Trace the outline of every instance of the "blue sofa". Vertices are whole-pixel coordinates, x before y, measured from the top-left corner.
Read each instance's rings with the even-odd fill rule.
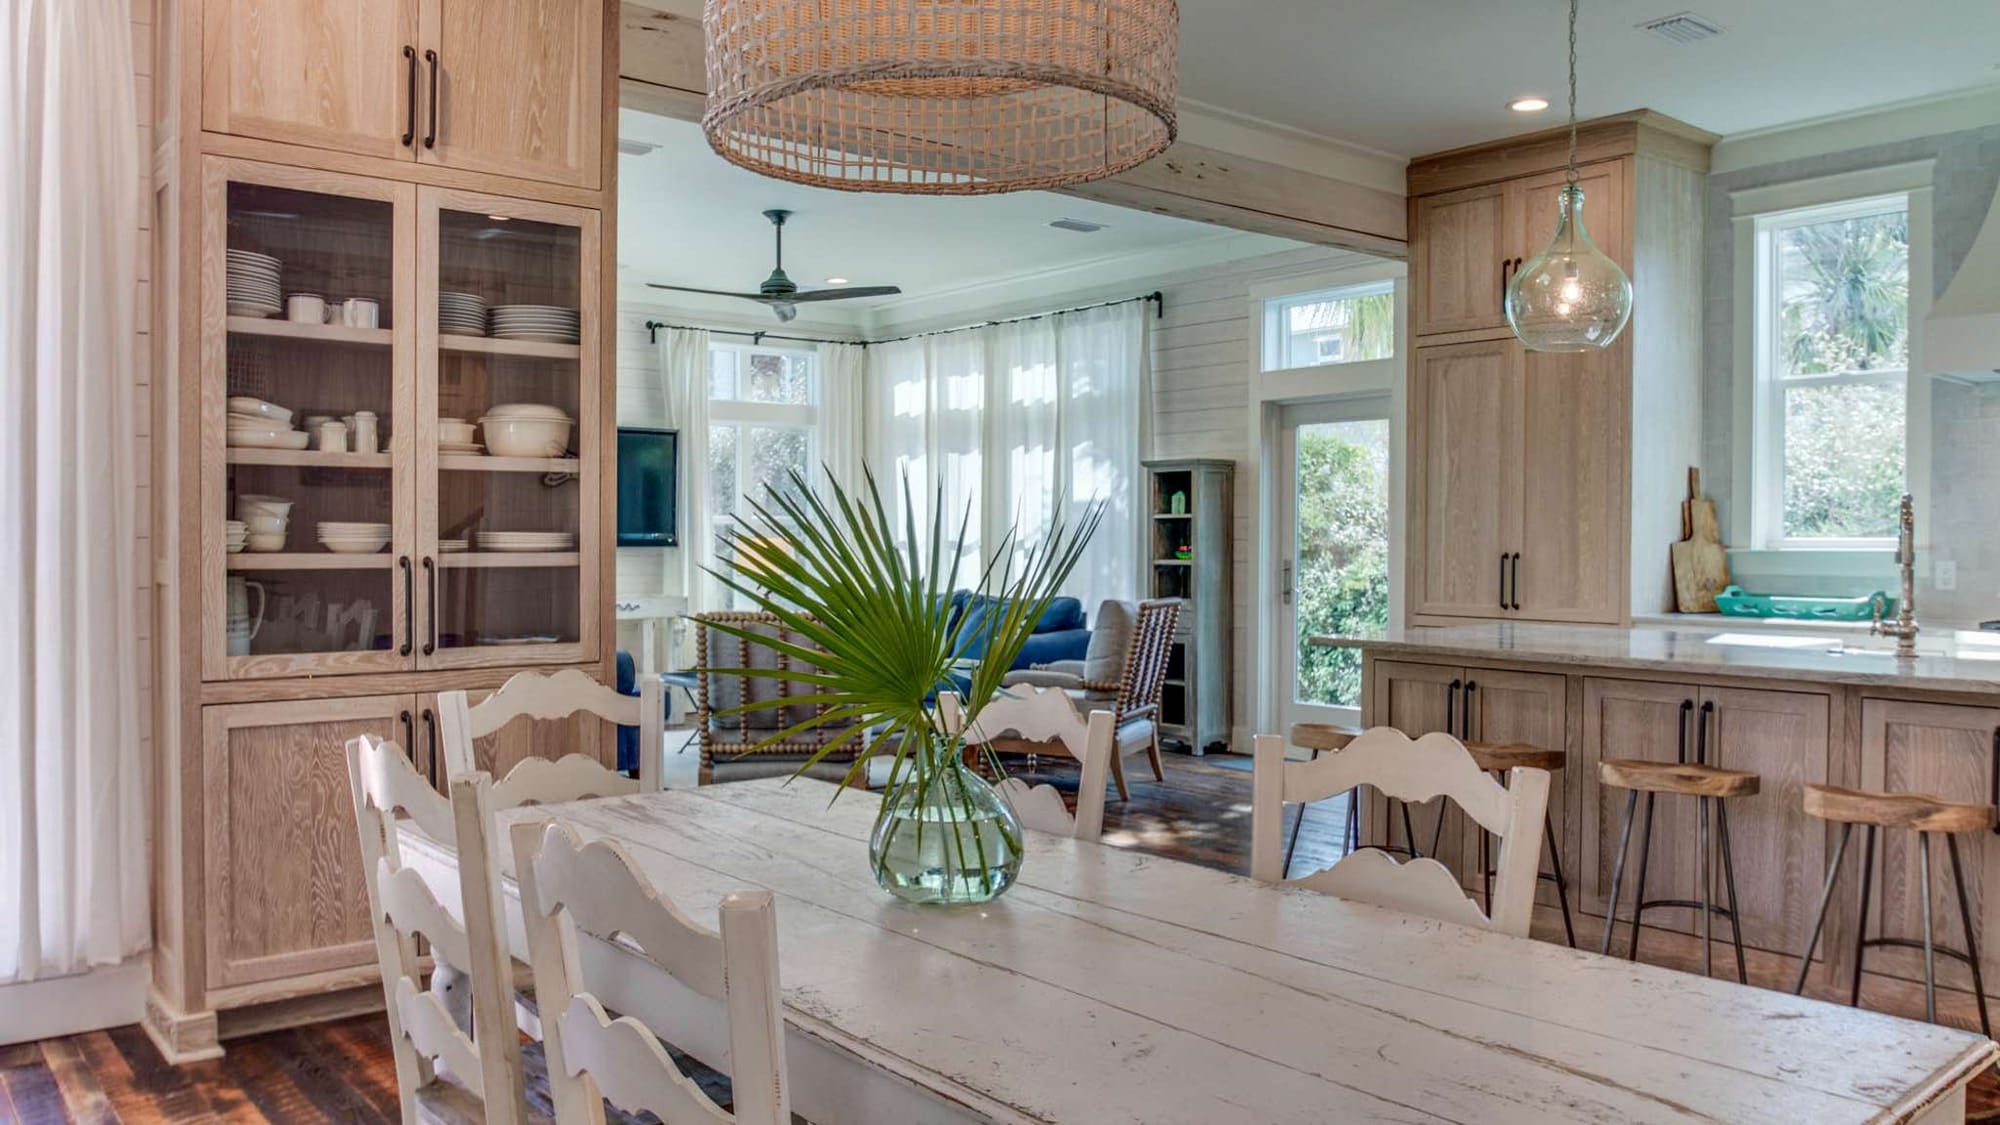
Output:
[[[1091,636],[1081,602],[1077,598],[1064,596],[1053,599],[1035,625],[1033,633],[1008,669],[1016,670],[1060,660],[1081,660],[1086,653]],[[984,655],[985,639],[982,625],[985,615],[997,611],[1004,612],[1005,599],[986,597],[962,590],[952,594],[952,622],[960,631],[960,657],[979,660]]]

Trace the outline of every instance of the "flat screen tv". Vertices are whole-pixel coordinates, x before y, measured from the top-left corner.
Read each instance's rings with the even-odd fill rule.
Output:
[[[678,431],[644,428],[619,428],[618,433],[617,462],[617,544],[622,547],[678,547],[677,500],[678,464]]]

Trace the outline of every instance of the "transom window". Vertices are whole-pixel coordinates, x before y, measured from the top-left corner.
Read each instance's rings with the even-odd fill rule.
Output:
[[[1757,541],[1767,547],[1874,547],[1894,538],[1899,497],[1906,488],[1908,448],[1907,408],[1910,329],[1910,207],[1907,193],[1759,215],[1755,221],[1755,382],[1753,517]]]
[[[1389,359],[1395,355],[1395,304],[1393,279],[1266,299],[1264,306],[1262,368],[1269,371]]]

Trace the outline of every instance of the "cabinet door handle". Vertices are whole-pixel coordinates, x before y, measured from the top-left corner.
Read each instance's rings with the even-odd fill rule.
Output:
[[[422,650],[426,657],[435,653],[438,639],[439,587],[438,571],[433,558],[426,556],[423,561],[428,591],[427,620],[428,625],[427,638]]]
[[[424,55],[428,68],[428,85],[427,130],[423,142],[427,149],[434,148],[437,135],[439,56],[435,50],[426,49]]]
[[[1498,600],[1499,608],[1503,611],[1509,609],[1507,589],[1509,554],[1504,552],[1500,555],[1499,566],[1498,589]]]
[[[1693,700],[1684,698],[1678,710],[1677,764],[1686,764],[1689,738],[1689,721],[1695,706]]]
[[[1990,786],[1990,796],[1989,803],[2000,805],[2000,728],[1996,728],[1993,737],[1993,753],[1989,764]],[[1995,834],[2000,834],[2000,824],[1996,824],[1994,830]]]
[[[1518,551],[1511,554],[1511,574],[1510,578],[1511,594],[1509,608],[1518,612],[1522,607],[1519,598],[1519,572],[1522,555]]]
[[[1457,728],[1456,716],[1459,691],[1463,685],[1463,681],[1455,678],[1448,684],[1447,707],[1444,729],[1446,733],[1453,733]]]
[[[1500,270],[1499,293],[1500,302],[1504,306],[1508,286],[1509,276],[1512,265],[1512,259],[1503,259]]]
[[[417,100],[417,55],[414,47],[404,44],[403,51],[407,68],[406,91],[407,97],[406,128],[400,140],[401,146],[408,147],[413,145],[416,134]]]
[[[407,657],[413,651],[415,628],[414,573],[412,562],[408,556],[399,556],[398,562],[403,578],[405,608],[404,635],[402,642],[398,649],[399,655]]]
[[[433,788],[437,788],[439,784],[439,767],[436,717],[432,709],[426,708],[421,712],[426,731],[426,738],[429,754],[426,773]]]
[[[404,731],[404,744],[406,751],[406,755],[413,766],[415,765],[416,744],[413,717],[409,710],[402,710],[399,714],[399,719]]]
[[[1474,694],[1478,689],[1478,682],[1468,679],[1464,686],[1458,737],[1468,741],[1472,739],[1471,720],[1473,710]]]
[[[1717,708],[1713,701],[1703,701],[1697,727],[1697,745],[1695,761],[1697,765],[1706,765],[1709,739],[1709,728]]]

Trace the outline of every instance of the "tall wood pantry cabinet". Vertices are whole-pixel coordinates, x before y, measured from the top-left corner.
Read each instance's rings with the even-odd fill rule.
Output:
[[[519,670],[570,668],[610,676],[612,329],[607,300],[615,284],[616,6],[596,0],[162,0],[157,27],[154,355],[153,478],[156,597],[156,943],[146,1028],[170,1060],[214,1057],[228,1035],[381,1005],[346,777],[345,741],[362,733],[399,742],[421,772],[443,786],[437,693],[491,690]],[[474,748],[486,767],[580,749],[611,761],[616,741],[596,723],[520,721]],[[531,449],[497,448],[489,426],[469,440],[463,425],[510,403],[559,417],[560,436]],[[288,309],[295,292],[321,297],[331,317]],[[325,419],[347,424],[344,443],[319,437]],[[228,520],[257,537],[235,549]]]
[[[1579,132],[1578,177],[1587,231],[1633,277],[1633,319],[1618,341],[1603,351],[1568,354],[1528,352],[1513,335],[1503,312],[1506,282],[1545,249],[1555,229],[1568,135],[1558,131],[1421,158],[1409,166],[1412,348],[1408,384],[1409,528],[1406,575],[1410,619],[1419,625],[1490,619],[1617,624],[1669,607],[1668,545],[1678,537],[1679,474],[1698,461],[1702,187],[1713,137],[1648,111],[1585,123]]]

